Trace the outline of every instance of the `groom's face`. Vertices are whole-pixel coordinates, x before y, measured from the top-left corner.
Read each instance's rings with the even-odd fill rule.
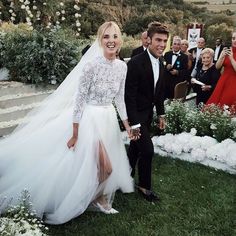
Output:
[[[167,34],[156,33],[151,37],[153,38],[148,37],[148,40],[149,44],[148,48],[150,52],[154,57],[158,58],[162,56],[167,44],[168,37]]]

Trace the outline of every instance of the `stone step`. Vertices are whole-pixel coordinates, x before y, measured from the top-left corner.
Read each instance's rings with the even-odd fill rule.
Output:
[[[32,109],[40,105],[40,103],[33,103],[31,104],[18,106],[14,106],[7,109],[0,109],[0,122],[5,122],[13,120],[18,120],[16,119],[22,118]]]
[[[13,95],[15,95],[24,93],[28,93],[43,92],[48,90],[52,90],[56,88],[56,86],[55,85],[39,86],[34,85],[26,84],[20,82],[10,81],[0,81],[0,96]]]
[[[47,90],[49,91],[30,93],[25,93],[14,95],[9,95],[1,96],[0,99],[0,109],[7,109],[11,107],[25,105],[35,103],[37,103],[41,101],[53,92],[55,90]]]

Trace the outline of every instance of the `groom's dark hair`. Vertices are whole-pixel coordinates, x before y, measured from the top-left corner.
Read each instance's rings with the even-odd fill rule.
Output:
[[[151,38],[152,38],[155,33],[164,34],[166,34],[168,38],[169,34],[169,32],[166,25],[163,24],[159,22],[155,21],[150,23],[149,23],[147,31],[147,36]]]

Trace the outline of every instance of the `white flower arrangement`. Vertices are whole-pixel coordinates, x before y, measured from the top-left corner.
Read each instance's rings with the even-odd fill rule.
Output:
[[[36,218],[36,215],[34,211],[32,211],[32,205],[29,201],[30,196],[27,190],[23,190],[25,191],[22,191],[22,196],[21,196],[19,205],[9,207],[7,211],[4,215],[4,216],[0,218],[0,235],[3,236],[13,235],[16,236],[44,236],[48,235],[44,232],[48,231],[48,228],[44,226],[42,221]]]

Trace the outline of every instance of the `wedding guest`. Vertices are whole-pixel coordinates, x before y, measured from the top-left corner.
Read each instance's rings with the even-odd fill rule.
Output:
[[[234,106],[236,108],[236,75],[236,31],[235,29],[232,33],[231,43],[231,47],[228,48],[226,47],[223,49],[218,60],[216,64],[216,68],[220,70],[223,65],[223,72],[219,80],[213,93],[207,102],[207,104],[211,104],[211,103],[220,105],[221,106],[226,105],[230,106]]]
[[[197,68],[196,78],[192,78],[191,82],[192,82],[193,91],[197,93],[196,101],[196,105],[200,105],[198,104],[201,103],[205,104],[211,95],[214,90],[215,87],[220,76],[220,72],[216,68],[213,62],[214,52],[214,50],[210,48],[206,48],[204,49],[203,49],[200,55],[202,63],[202,66],[199,68]]]
[[[192,54],[188,52],[189,43],[188,42],[186,39],[182,39],[181,42],[181,47],[180,45],[181,52],[187,55],[188,57],[188,69],[189,71],[192,67],[192,60],[193,62]]]
[[[136,48],[132,51],[131,57],[133,57],[141,53],[147,49],[148,45],[148,40],[147,31],[144,31],[141,35],[141,39],[142,45],[140,47]]]
[[[154,153],[154,149],[150,134],[150,127],[153,117],[153,109],[155,105],[158,118],[159,128],[163,130],[165,126],[164,111],[164,68],[162,56],[167,43],[169,32],[165,25],[157,22],[150,23],[147,31],[148,41],[148,45],[147,50],[132,58],[128,63],[128,70],[126,79],[125,94],[125,99],[129,121],[133,128],[137,133],[141,133],[140,139],[136,140],[131,140],[128,150],[128,156],[132,170],[131,176],[134,176],[137,162],[138,162],[138,179],[137,188],[142,197],[143,197],[148,201],[159,201],[160,199],[158,195],[152,191],[151,178],[152,160]]]
[[[189,53],[191,53],[193,59],[192,62],[192,68],[190,69],[191,73],[191,77],[195,77],[196,76],[196,72],[197,68],[201,66],[201,61],[200,59],[199,61],[201,52],[205,47],[205,39],[202,37],[200,37],[197,41],[197,47],[196,47],[189,49]]]
[[[172,46],[172,50],[168,52],[165,53],[164,57],[166,64],[164,78],[165,76],[165,98],[172,99],[174,98],[174,89],[176,85],[177,84],[186,80],[187,80],[188,74],[189,73],[188,68],[188,57],[186,54],[182,53],[180,49],[181,45],[181,39],[177,37],[173,38]]]
[[[214,58],[213,62],[216,63],[224,47],[223,43],[222,45],[222,40],[221,38],[217,38],[215,42],[214,54]]]
[[[124,144],[121,136],[115,109],[111,103],[114,101],[125,128],[131,138],[131,129],[128,123],[126,109],[124,101],[124,90],[127,67],[126,63],[116,58],[116,52],[120,49],[122,41],[120,29],[116,23],[110,21],[103,24],[99,27],[96,40],[77,65],[53,94],[43,102],[41,106],[32,112],[28,118],[33,117],[20,127],[10,136],[0,141],[0,198],[1,202],[0,209],[1,214],[7,209],[9,202],[12,206],[19,204],[19,196],[22,190],[27,189],[30,194],[30,200],[38,217],[43,218],[47,224],[62,224],[82,214],[88,207],[107,214],[114,214],[119,212],[111,207],[116,190],[120,189],[124,192],[133,192],[133,181],[130,175],[130,168]],[[75,102],[73,100],[73,93],[76,93]],[[139,139],[137,134],[134,139]]]

